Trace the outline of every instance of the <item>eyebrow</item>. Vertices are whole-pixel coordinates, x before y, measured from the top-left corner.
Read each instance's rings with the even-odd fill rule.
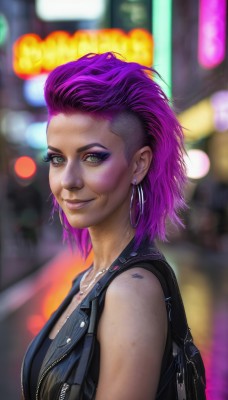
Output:
[[[92,143],[81,147],[77,149],[77,153],[80,153],[89,149],[96,146],[96,147],[100,147],[106,150],[109,150],[106,147],[98,143]],[[62,151],[52,146],[48,146],[48,149],[61,153],[62,153]]]

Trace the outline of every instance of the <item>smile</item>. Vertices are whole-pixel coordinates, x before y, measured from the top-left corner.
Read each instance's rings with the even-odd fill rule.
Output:
[[[64,202],[66,206],[69,210],[76,210],[82,208],[92,201],[92,199],[88,200],[64,200]]]

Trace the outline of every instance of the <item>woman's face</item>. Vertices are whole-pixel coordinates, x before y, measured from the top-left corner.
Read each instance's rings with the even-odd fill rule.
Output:
[[[89,114],[78,112],[70,115],[66,114],[59,114],[52,117],[47,130],[48,156],[50,163],[50,171],[49,176],[51,189],[57,201],[63,210],[71,226],[78,228],[92,227],[115,221],[124,223],[128,220],[131,186],[133,179],[133,170],[132,163],[126,160],[126,151],[123,139],[110,131],[110,122],[102,118],[95,118]]]

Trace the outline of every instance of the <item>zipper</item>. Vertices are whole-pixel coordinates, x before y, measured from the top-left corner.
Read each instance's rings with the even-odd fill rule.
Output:
[[[59,398],[59,400],[64,400],[66,395],[66,393],[68,390],[70,386],[68,383],[64,383],[61,390]]]
[[[22,396],[23,400],[25,399],[24,391],[23,382],[23,372],[24,358],[22,363],[21,370],[21,375],[20,373],[21,377],[21,386]]]
[[[68,353],[65,353],[65,354],[54,362],[45,370],[40,379],[37,387],[36,394],[36,400],[39,400],[39,392],[41,384],[45,376],[51,369],[52,368],[68,355]],[[64,400],[64,397],[63,398]]]

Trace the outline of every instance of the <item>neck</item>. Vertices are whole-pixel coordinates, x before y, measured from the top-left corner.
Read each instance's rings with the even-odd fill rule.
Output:
[[[115,228],[97,229],[94,227],[89,229],[93,249],[94,259],[94,269],[99,270],[104,268],[108,268],[124,249],[132,239],[135,235],[134,229],[127,224]]]

